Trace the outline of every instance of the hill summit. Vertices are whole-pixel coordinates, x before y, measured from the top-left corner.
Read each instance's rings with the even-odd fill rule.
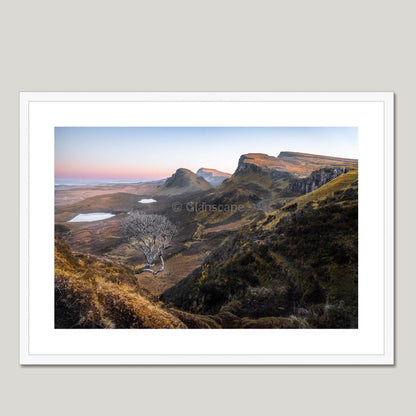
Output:
[[[196,174],[202,177],[208,182],[214,186],[218,186],[219,185],[226,179],[231,177],[232,175],[228,173],[222,172],[215,169],[205,168],[200,168],[197,172]]]
[[[203,177],[197,175],[191,171],[187,169],[183,168],[179,168],[172,176],[165,181],[165,183],[158,187],[155,192],[155,195],[171,196],[180,194],[187,193],[202,191],[211,189],[212,185],[206,181]]]

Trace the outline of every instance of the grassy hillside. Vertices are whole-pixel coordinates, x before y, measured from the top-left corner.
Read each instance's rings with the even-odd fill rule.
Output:
[[[100,261],[93,257],[81,255],[74,256],[62,241],[56,239],[55,244],[55,328],[186,328],[185,324],[156,303],[149,300],[137,285],[135,275],[131,269],[108,262]]]
[[[324,185],[314,191],[296,198],[292,198],[278,210],[268,214],[264,222],[265,228],[270,229],[276,226],[280,219],[291,214],[292,212],[296,211],[301,212],[302,209],[307,208],[318,208],[328,203],[333,202],[342,205],[351,201],[355,204],[358,204],[358,169],[352,168],[346,173],[341,175]]]
[[[294,317],[304,320],[308,326],[320,328],[358,327],[358,263],[358,229],[357,170],[341,176],[315,191],[292,201],[263,220],[245,227],[211,254],[202,266],[176,285],[166,291],[161,297],[164,301],[182,309],[201,314],[217,314],[228,312],[240,317],[255,319],[269,317]]]
[[[187,328],[204,329],[235,328],[295,328],[304,327],[306,323],[294,318],[287,319],[281,318],[259,319],[241,318],[234,314],[226,311],[213,315],[201,315],[167,307],[142,287],[142,280],[138,279],[141,275],[135,275],[132,268],[126,267],[107,260],[101,260],[94,257],[78,254],[73,254],[65,243],[56,238],[55,245],[55,328],[124,328],[183,329]]]

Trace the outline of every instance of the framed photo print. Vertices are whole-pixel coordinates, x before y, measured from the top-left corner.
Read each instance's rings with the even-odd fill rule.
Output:
[[[394,156],[393,93],[127,93],[23,92],[20,101],[20,187],[20,306],[21,364],[204,364],[266,365],[311,364],[394,364]]]

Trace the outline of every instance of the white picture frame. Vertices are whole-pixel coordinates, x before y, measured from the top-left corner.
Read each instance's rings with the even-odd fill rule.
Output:
[[[394,94],[390,92],[346,92],[222,93],[52,92],[22,92],[20,96],[20,364],[25,365],[183,365],[394,365]],[[271,329],[195,330],[125,329],[55,329],[53,325],[54,181],[54,130],[56,126],[335,126],[356,126],[359,130],[359,329]]]

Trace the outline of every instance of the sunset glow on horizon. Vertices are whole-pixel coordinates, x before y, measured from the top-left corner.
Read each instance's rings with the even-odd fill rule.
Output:
[[[55,177],[59,179],[79,179],[104,180],[109,179],[132,180],[156,180],[165,178],[173,173],[169,170],[156,166],[147,168],[146,171],[139,171],[137,166],[121,165],[113,165],[108,163],[104,166],[97,163],[84,164],[75,162],[67,162],[65,163],[57,164],[55,170]]]
[[[112,181],[147,181],[163,179],[169,177],[179,168],[186,168],[196,172],[200,167],[211,168],[234,174],[240,155],[247,153],[264,153],[276,157],[282,150],[350,158],[358,158],[358,129],[354,127],[133,127],[55,127],[55,180]]]

